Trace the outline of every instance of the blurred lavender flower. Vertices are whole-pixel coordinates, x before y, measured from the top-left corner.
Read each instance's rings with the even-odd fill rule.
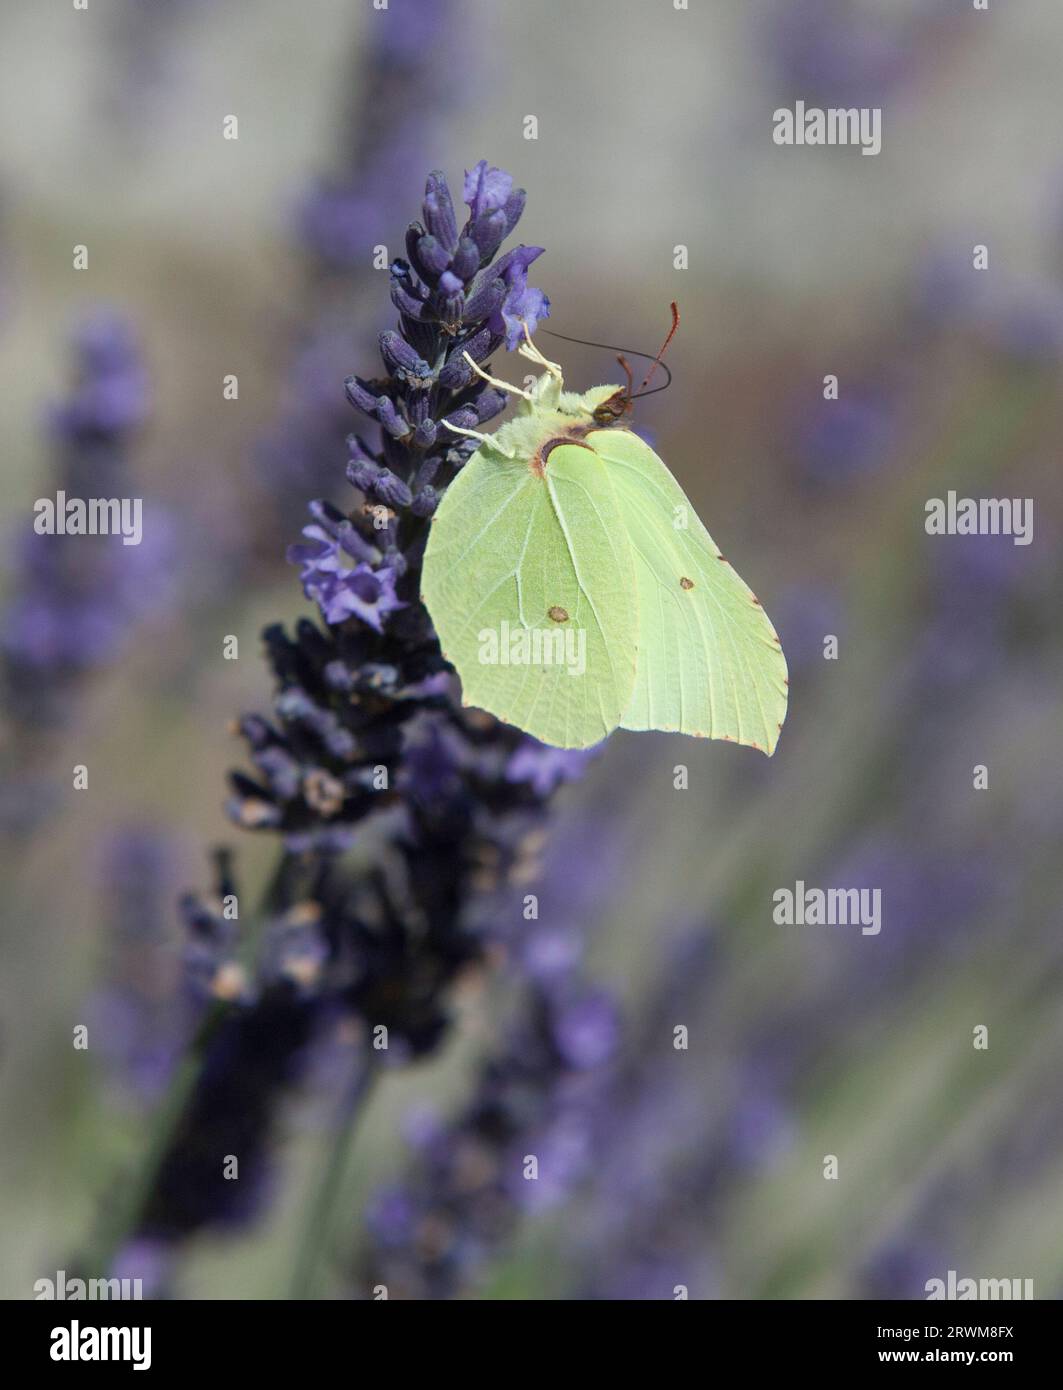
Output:
[[[124,546],[120,537],[90,535],[73,537],[40,534],[28,527],[19,555],[12,596],[0,630],[0,656],[7,707],[14,718],[36,727],[64,719],[81,676],[113,659],[128,638],[134,623],[168,596],[174,535],[168,517],[149,509],[141,545]],[[50,488],[75,498],[131,496],[135,488],[129,469],[130,445],[150,409],[148,382],[140,351],[125,320],[102,310],[84,321],[74,337],[78,378],[69,396],[48,411],[49,431],[58,453],[58,468]]]
[[[595,756],[595,749],[577,750],[546,747],[530,736],[525,736],[507,762],[505,774],[508,781],[528,784],[537,795],[548,795],[563,783],[580,777],[591,759]]]
[[[358,38],[351,101],[342,145],[345,165],[334,177],[320,181],[304,199],[299,216],[303,241],[329,270],[349,272],[367,267],[374,243],[402,212],[402,201],[407,195],[402,176],[416,177],[425,159],[425,139],[431,139],[443,113],[463,98],[450,75],[450,63],[471,39],[462,22],[460,0],[419,0],[369,12]]]
[[[912,293],[912,309],[918,329],[923,335],[932,330],[954,333],[958,326],[995,353],[1030,366],[1055,366],[1063,353],[1063,290],[1057,278],[1033,275],[1021,276],[1005,268],[995,269],[991,276],[973,271],[969,249],[957,251],[957,246],[966,248],[968,238],[959,238],[950,249],[936,248],[928,253],[917,268]]]
[[[885,464],[896,444],[903,403],[895,390],[847,380],[837,400],[816,399],[811,407],[802,406],[788,435],[802,481],[813,487],[835,487],[853,482],[876,471]]]
[[[565,1005],[548,990],[531,992],[499,1053],[484,1064],[473,1098],[453,1123],[422,1134],[414,1166],[404,1183],[384,1189],[373,1199],[366,1219],[370,1246],[356,1275],[357,1289],[364,1294],[377,1285],[386,1284],[390,1298],[451,1299],[481,1278],[523,1215],[557,1205],[586,1179],[592,1165],[591,1117],[619,1038],[616,1007],[603,996],[574,994]],[[566,1045],[567,1015],[586,1012],[589,1003],[594,1012],[593,1026],[575,1056]],[[586,1030],[591,1020],[587,1015],[580,1026]]]
[[[913,6],[877,9],[845,0],[775,0],[766,10],[754,11],[768,58],[776,69],[783,94],[790,99],[804,98],[810,105],[852,107],[883,105],[884,101],[940,59],[951,31],[948,22],[949,0],[933,0]]]
[[[178,1060],[192,1033],[197,1009],[180,987],[179,962],[164,926],[169,915],[173,872],[164,837],[147,829],[125,831],[110,844],[102,868],[108,894],[111,931],[106,982],[89,1001],[90,1032],[100,1043],[101,1053],[112,1078],[119,1082],[124,1093],[140,1104],[157,1101],[171,1079]]]
[[[794,671],[808,671],[823,663],[824,639],[828,634],[842,638],[846,629],[846,616],[843,602],[838,594],[825,586],[811,583],[793,583],[783,591],[776,605],[776,626],[787,654],[788,666]]]
[[[480,1283],[523,1217],[555,1208],[587,1181],[593,1169],[599,1105],[609,1089],[621,1043],[621,1020],[616,998],[587,982],[584,963],[587,927],[593,916],[587,882],[620,884],[622,850],[614,833],[591,834],[573,825],[572,838],[562,830],[543,876],[538,918],[525,934],[510,933],[510,975],[519,983],[520,1001],[499,1042],[482,1064],[472,1097],[451,1122],[418,1120],[409,1169],[401,1183],[391,1183],[372,1198],[367,1219],[368,1242],[353,1273],[358,1297],[383,1284],[392,1299],[449,1299]],[[586,873],[593,862],[600,874]]]
[[[858,1274],[860,1289],[863,1296],[870,1299],[903,1300],[926,1299],[926,1282],[945,1271],[948,1266],[940,1251],[933,1249],[924,1241],[905,1242],[896,1239],[875,1251]]]
[[[1053,565],[1045,550],[1015,545],[1011,535],[945,535],[932,537],[925,582],[923,620],[912,654],[909,677],[919,689],[922,698],[938,706],[950,704],[955,692],[1008,655],[1017,657],[1024,641],[1043,619],[1039,617],[1056,584]]]
[[[640,1016],[630,1024],[626,1047],[606,1095],[594,1113],[596,1159],[588,1195],[566,1227],[562,1253],[574,1280],[573,1297],[595,1300],[673,1299],[681,1286],[693,1298],[712,1297],[716,1282],[706,1227],[730,1165],[734,1163],[724,1108],[713,1091],[711,1073],[697,1058],[697,1025],[716,974],[717,955],[711,934],[700,926],[675,933],[665,950],[664,961],[647,994]],[[674,1047],[674,1030],[678,1024],[691,1028],[690,1051]],[[741,1102],[748,1105],[751,1096],[743,1089]]]

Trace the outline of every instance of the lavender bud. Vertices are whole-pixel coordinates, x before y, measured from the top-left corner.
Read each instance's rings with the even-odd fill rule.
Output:
[[[423,517],[431,516],[438,507],[441,497],[437,490],[432,485],[425,485],[412,500],[411,509],[416,516]]]
[[[473,373],[461,355],[455,355],[449,359],[441,369],[437,378],[440,385],[449,390],[456,392],[465,388],[472,379]]]
[[[429,232],[443,245],[448,255],[452,254],[457,244],[458,232],[453,204],[445,176],[439,171],[434,171],[428,178],[423,206],[424,220]]]
[[[429,234],[421,238],[417,245],[415,263],[430,283],[435,281],[450,267],[450,254],[437,238]]]
[[[377,397],[356,377],[351,376],[345,379],[344,385],[347,398],[354,407],[371,416],[375,416]]]
[[[483,283],[466,299],[463,314],[463,322],[468,323],[477,322],[495,315],[500,309],[507,293],[505,281],[495,278]]]
[[[504,236],[508,236],[519,220],[523,212],[526,201],[526,191],[522,189],[516,189],[511,194],[504,206],[503,211],[506,221]]]
[[[382,357],[390,374],[398,376],[413,386],[431,377],[431,369],[428,364],[406,341],[400,334],[393,330],[388,330],[380,335],[379,344]]]
[[[487,262],[507,235],[506,216],[503,210],[496,210],[474,223],[470,228],[470,235],[474,240],[479,252],[479,264]]]
[[[435,421],[429,418],[421,422],[414,431],[411,441],[411,447],[421,450],[428,450],[435,444],[438,433],[438,428]]]
[[[484,424],[502,412],[506,405],[506,398],[504,394],[492,387],[485,386],[473,403],[479,424]]]
[[[481,265],[481,250],[477,242],[468,236],[461,236],[451,266],[453,273],[463,282],[467,284],[475,276]]]

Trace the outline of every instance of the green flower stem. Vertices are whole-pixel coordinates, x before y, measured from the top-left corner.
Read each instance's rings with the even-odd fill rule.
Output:
[[[306,1300],[314,1298],[338,1201],[343,1188],[350,1150],[356,1127],[374,1083],[376,1071],[371,1054],[367,1053],[356,1075],[344,1094],[324,1164],[314,1188],[295,1258],[289,1296],[293,1299]]]

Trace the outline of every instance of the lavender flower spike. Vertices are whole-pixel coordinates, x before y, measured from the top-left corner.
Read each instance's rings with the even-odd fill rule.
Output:
[[[527,286],[526,271],[539,249],[522,248],[494,263],[501,236],[514,227],[524,203],[508,175],[481,162],[466,179],[470,214],[460,228],[444,175],[429,176],[421,219],[407,229],[408,259],[392,266],[392,296],[399,322],[379,340],[385,376],[347,381],[347,398],[372,421],[366,438],[350,436],[347,476],[362,494],[347,513],[317,501],[303,542],[289,552],[324,621],[301,620],[292,637],[275,625],[263,635],[277,688],[272,719],[248,714],[240,722],[254,771],[233,773],[229,812],[238,825],[276,838],[280,855],[251,951],[240,927],[218,915],[218,903],[235,893],[224,855],[216,893],[183,904],[194,947],[190,960],[199,989],[213,1001],[197,1044],[198,1078],[176,1113],[161,1158],[119,1234],[124,1248],[172,1246],[202,1227],[250,1219],[269,1193],[270,1141],[276,1108],[318,1043],[337,1034],[360,1039],[337,1130],[348,1132],[372,1073],[437,1049],[449,1026],[449,990],[461,971],[485,960],[494,915],[484,905],[530,868],[551,795],[585,760],[564,761],[497,721],[462,707],[418,589],[426,522],[471,446],[441,427],[442,420],[483,424],[503,409],[503,396],[470,372],[464,353],[483,363],[507,341],[506,316],[546,313],[545,297]],[[305,1297],[322,1250],[320,1203],[295,1266],[298,1291]],[[220,1159],[232,1153],[255,1179],[237,1210]],[[340,854],[372,824],[376,832],[370,864]],[[586,1019],[574,1023],[567,1046],[585,1056],[590,1045]],[[365,1041],[385,1030],[387,1052],[373,1053]]]

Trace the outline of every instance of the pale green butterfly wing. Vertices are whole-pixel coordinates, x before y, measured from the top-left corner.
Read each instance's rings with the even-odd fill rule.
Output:
[[[432,523],[423,565],[422,594],[439,636],[443,653],[460,674],[464,703],[484,709],[549,744],[570,748],[589,747],[615,730],[630,702],[635,680],[637,621],[633,555],[605,463],[591,450],[576,444],[553,447],[544,470],[535,470],[527,459],[508,460],[487,446],[481,447],[450,485]]]
[[[757,599],[721,554],[680,487],[660,458],[643,440],[627,430],[605,429],[591,432],[586,439],[606,462],[634,552],[639,618],[638,666],[633,694],[620,725],[631,730],[658,729],[743,743],[771,755],[777,743],[787,706],[787,668],[778,637]]]

